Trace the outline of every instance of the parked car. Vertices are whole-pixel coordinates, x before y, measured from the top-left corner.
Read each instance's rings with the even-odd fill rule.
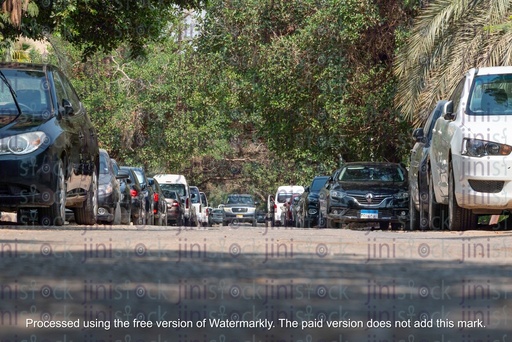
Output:
[[[196,214],[191,201],[190,187],[185,176],[177,174],[159,174],[152,177],[157,180],[163,190],[171,190],[176,191],[179,195],[183,203],[184,215],[184,225],[188,226],[192,225],[197,222]]]
[[[126,170],[121,170],[118,165],[115,159],[111,158],[112,166],[115,174],[119,182],[120,190],[121,198],[120,196],[121,219],[121,224],[125,225],[129,225],[131,221],[131,217],[132,199],[130,192],[130,184],[131,182],[129,174]]]
[[[175,224],[179,226],[183,225],[184,221],[184,205],[182,200],[180,196],[177,191],[171,190],[166,190],[167,184],[163,184],[161,188],[164,196],[167,203],[167,224]]]
[[[304,192],[301,196],[298,204],[297,213],[297,226],[302,228],[306,227],[309,228],[318,224],[318,220],[319,204],[318,200],[319,192],[326,183],[330,176],[317,176],[312,180],[311,185],[307,186]]]
[[[127,172],[129,176],[129,180],[128,184],[130,189],[131,201],[131,220],[133,224],[139,226],[146,225],[146,212],[147,214],[145,197],[138,179],[133,169],[126,167],[121,167],[121,172]]]
[[[302,194],[304,191],[304,187],[295,185],[293,186],[279,186],[275,196],[271,202],[273,203],[273,220],[272,225],[278,226],[285,223],[284,222],[285,215],[284,211],[285,207],[285,203],[291,198],[293,194]],[[271,211],[271,208],[268,209]]]
[[[33,219],[43,226],[62,226],[65,222],[66,208],[73,209],[76,223],[90,225],[96,223],[98,205],[97,194],[99,171],[99,152],[96,131],[71,83],[57,67],[48,64],[42,65],[18,63],[0,63],[0,210],[4,212],[17,212],[18,223],[27,224]]]
[[[409,214],[408,215],[409,202],[407,170],[400,164],[395,163],[363,162],[345,163],[335,174],[337,178],[329,178],[329,183],[319,192],[320,214],[320,219],[325,216],[326,228],[340,228],[342,224],[354,222],[378,222],[381,230],[386,230],[391,225],[392,229],[397,229],[408,222]]]
[[[153,208],[154,224],[158,226],[167,226],[167,203],[165,197],[161,188],[157,180],[152,178],[148,178],[148,184],[152,187],[153,193]]]
[[[256,208],[258,204],[253,198],[253,196],[249,194],[231,194],[227,196],[227,200],[222,209],[224,210],[224,220],[223,225],[227,225],[230,223],[239,223],[248,222],[255,226],[257,225]]]
[[[201,221],[203,211],[203,207],[201,202],[200,193],[200,192],[197,186],[190,186],[191,203],[195,213],[195,221],[191,221],[191,226],[199,226],[201,223],[200,219]]]
[[[152,188],[149,184],[145,171],[142,167],[122,166],[121,169],[131,169],[136,175],[141,188],[141,191],[144,197],[145,204],[144,205],[146,211],[145,214],[145,224],[150,225],[154,225],[154,193]]]
[[[218,224],[222,225],[223,224],[225,220],[225,216],[224,211],[223,209],[215,208],[211,210],[211,214],[209,215],[211,224]]]
[[[431,158],[430,151],[433,129],[437,120],[442,114],[443,108],[447,101],[443,100],[437,103],[427,119],[424,126],[414,130],[413,135],[415,142],[410,157],[409,175],[410,225],[410,230],[442,228],[438,225],[442,220],[437,220],[434,216],[439,214],[429,209],[429,198],[433,193],[433,185],[430,179]]]
[[[282,219],[281,221],[285,226],[290,227],[296,226],[297,207],[300,199],[301,194],[297,193],[294,193],[290,198],[285,201],[283,208]]]
[[[112,165],[112,163],[107,151],[103,149],[99,149],[100,154],[98,196],[98,210],[97,219],[98,221],[117,225],[121,223],[121,208],[120,204],[121,196],[120,187],[118,179],[124,176],[117,176]]]
[[[464,75],[443,107],[442,116],[435,122],[431,145],[431,177],[433,185],[433,194],[430,198],[429,206],[441,213],[438,217],[447,217],[448,228],[455,231],[476,228],[478,215],[500,215],[512,209],[512,181],[510,175],[512,164],[512,146],[508,130],[512,116],[512,67],[472,68]]]
[[[209,213],[209,209],[207,197],[205,193],[204,192],[200,192],[201,209],[199,223],[204,226],[208,226],[209,224],[209,217],[208,219]]]

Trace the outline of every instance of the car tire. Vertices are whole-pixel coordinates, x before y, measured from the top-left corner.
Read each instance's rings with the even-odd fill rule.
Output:
[[[400,223],[391,223],[391,230],[396,231],[401,229],[402,228],[402,224]]]
[[[96,168],[94,167],[91,177],[91,184],[87,194],[86,200],[85,200],[80,208],[75,208],[75,220],[77,224],[82,225],[92,225],[96,224],[97,220],[98,203],[97,192],[98,184],[98,180],[96,172]]]
[[[252,221],[252,225],[253,227],[257,227],[257,220],[255,217]]]
[[[38,213],[39,217],[39,224],[45,226],[62,226],[65,222],[65,211],[67,187],[66,183],[65,174],[64,164],[62,160],[59,160],[55,168],[57,179],[57,187],[55,191],[54,197],[54,202],[51,206],[44,208],[40,208]]]
[[[472,229],[476,228],[477,220],[477,216],[473,214],[471,210],[466,209],[459,206],[456,200],[454,192],[455,192],[455,186],[454,182],[455,178],[453,172],[452,164],[450,162],[449,185],[449,196],[448,213],[448,226],[449,230],[454,231],[460,231]]]
[[[389,229],[389,224],[391,224],[387,221],[385,222],[379,222],[379,227],[381,231],[385,231]]]
[[[123,207],[121,207],[121,224],[124,225],[128,225],[130,224],[131,214],[131,209],[127,209]]]
[[[430,230],[443,230],[446,228],[444,223],[446,223],[444,219],[446,216],[445,210],[446,206],[442,204],[437,203],[435,198],[434,187],[431,177],[429,181],[428,217],[428,224]],[[435,225],[436,222],[439,222],[439,225]]]
[[[114,210],[114,217],[112,223],[114,225],[120,225],[121,223],[121,216],[122,216],[120,203],[118,201]]]
[[[326,227],[326,223],[327,223],[321,211],[319,211],[318,222],[318,228],[324,228]]]
[[[414,204],[414,202],[412,196],[410,196],[409,199],[409,207],[410,219],[409,226],[410,230],[414,231],[420,229],[419,212],[416,208]]]

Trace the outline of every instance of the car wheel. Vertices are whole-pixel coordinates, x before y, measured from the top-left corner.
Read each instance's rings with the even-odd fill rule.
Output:
[[[428,214],[428,225],[430,230],[442,230],[446,228],[444,222],[445,224],[445,219],[446,215],[445,210],[445,205],[440,204],[436,202],[434,190],[434,186],[431,178],[429,181],[429,191]]]
[[[96,168],[94,167],[91,178],[91,184],[89,189],[87,193],[87,197],[83,204],[81,208],[75,208],[75,219],[78,225],[94,225],[97,220],[98,202],[97,195],[98,181],[96,172]]]
[[[459,207],[455,197],[455,187],[453,171],[452,165],[450,162],[449,185],[449,193],[448,216],[448,225],[449,230],[455,231],[459,231],[472,229],[476,227],[477,221],[477,217],[470,210],[463,208]]]
[[[412,196],[410,196],[409,201],[409,206],[410,220],[409,224],[410,226],[410,230],[419,230],[420,228],[419,215],[419,211],[416,209]]]
[[[381,230],[388,230],[389,228],[389,222],[385,221],[387,222],[379,222],[380,231]]]
[[[57,187],[55,190],[54,198],[54,202],[50,207],[44,208],[39,209],[39,224],[45,226],[62,226],[65,221],[65,215],[66,193],[67,193],[66,186],[66,181],[64,171],[64,165],[61,159],[57,164],[55,169],[57,177]]]
[[[255,227],[257,226],[257,220],[255,217],[252,221],[252,226]]]
[[[118,201],[114,210],[114,218],[112,223],[113,225],[117,225],[121,224],[121,207],[119,202]]]
[[[400,230],[402,226],[402,224],[400,223],[391,223],[391,229],[394,231]]]
[[[326,223],[327,223],[323,216],[322,212],[320,210],[318,218],[318,228],[324,228],[326,227]]]
[[[121,224],[124,225],[129,225],[130,223],[131,213],[131,209],[127,209],[123,207],[121,207]]]

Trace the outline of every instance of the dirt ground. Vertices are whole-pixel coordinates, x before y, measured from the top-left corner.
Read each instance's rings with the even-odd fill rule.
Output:
[[[271,228],[263,226],[216,227],[190,230],[173,227],[100,226],[86,227],[68,225],[58,229],[13,226],[5,222],[0,227],[0,342],[83,341],[145,342],[156,341],[200,342],[257,341],[263,342],[292,341],[353,341],[357,342],[400,341],[511,341],[512,306],[509,302],[511,294],[512,231],[428,232]]]

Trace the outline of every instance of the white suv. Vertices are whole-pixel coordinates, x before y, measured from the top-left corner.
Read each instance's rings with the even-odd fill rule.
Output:
[[[449,230],[463,230],[475,228],[477,224],[477,214],[498,215],[512,208],[512,135],[507,132],[512,123],[512,67],[488,67],[490,68],[470,69],[456,87],[448,102],[444,105],[442,115],[436,122],[433,132],[431,150],[431,189],[429,199],[430,212],[442,213],[441,217],[430,217],[443,221],[447,221]],[[442,214],[447,209],[446,220]]]

